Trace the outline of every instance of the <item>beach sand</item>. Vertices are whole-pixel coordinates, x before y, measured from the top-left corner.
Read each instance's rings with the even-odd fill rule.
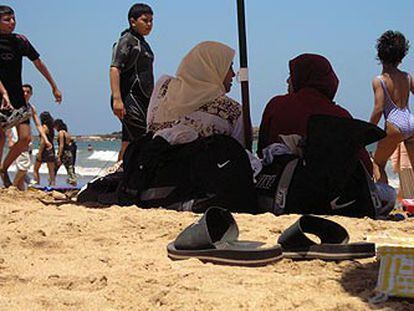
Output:
[[[141,310],[334,310],[367,310],[374,309],[397,310],[414,310],[414,300],[395,298],[376,306],[369,304],[368,299],[372,297],[377,278],[378,264],[375,258],[362,260],[335,262],[282,260],[267,266],[254,268],[214,265],[196,260],[172,261],[167,257],[166,246],[180,231],[200,216],[195,214],[157,209],[144,210],[134,207],[123,208],[116,206],[103,209],[92,209],[69,204],[58,206],[45,205],[37,199],[45,194],[33,191],[20,193],[14,189],[2,189],[0,193],[0,310],[116,310],[120,309]],[[256,216],[236,214],[236,218],[241,232],[241,238],[263,241],[270,245],[275,243],[280,233],[299,217],[295,215],[278,217],[268,214]],[[414,219],[398,222],[330,217],[347,228],[353,241],[361,240],[367,234],[381,234],[386,233],[408,236],[414,232]]]

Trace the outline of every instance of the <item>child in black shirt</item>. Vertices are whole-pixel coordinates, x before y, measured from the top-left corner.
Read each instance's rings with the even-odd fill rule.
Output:
[[[143,136],[146,132],[146,118],[150,97],[154,86],[153,67],[154,55],[148,43],[144,38],[151,32],[153,24],[153,13],[152,8],[145,4],[139,3],[133,5],[130,9],[128,14],[129,28],[121,33],[121,36],[113,48],[113,54],[110,71],[110,78],[112,98],[112,106],[114,114],[122,121],[122,145],[118,160],[122,159],[123,154],[129,142]]]
[[[11,7],[4,5],[0,5],[0,78],[8,94],[13,109],[26,109],[26,104],[22,89],[22,61],[23,57],[28,57],[39,71],[46,79],[52,88],[52,92],[57,102],[60,103],[62,99],[62,95],[46,66],[40,59],[38,53],[25,36],[14,33],[16,22],[14,11]],[[5,187],[9,187],[11,184],[7,171],[9,167],[20,154],[27,149],[31,140],[30,123],[29,118],[27,120],[17,125],[17,130],[19,139],[10,150],[3,162],[0,169],[0,176]],[[0,160],[2,156],[5,140],[5,136],[4,131],[0,128]]]

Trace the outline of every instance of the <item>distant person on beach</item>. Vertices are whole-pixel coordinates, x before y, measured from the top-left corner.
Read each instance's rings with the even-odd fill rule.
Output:
[[[284,135],[297,134],[305,138],[307,132],[308,119],[311,115],[328,115],[348,118],[352,118],[351,114],[345,109],[334,102],[334,98],[338,88],[339,80],[330,63],[326,58],[320,55],[312,54],[303,54],[293,59],[289,63],[290,75],[287,80],[288,86],[288,94],[276,96],[270,100],[265,109],[263,114],[259,132],[258,149],[258,154],[261,155],[263,149],[272,144],[281,142],[279,135]],[[366,150],[362,149],[359,155],[368,170],[372,175],[372,163]]]
[[[51,149],[46,148],[46,140],[41,137],[40,142],[39,149],[34,167],[34,178],[36,183],[40,185],[40,179],[39,170],[42,164],[42,163],[46,163],[48,167],[49,177],[49,186],[56,186],[55,177],[55,164],[56,160],[54,147],[50,148]],[[40,114],[40,119],[42,126],[42,128],[46,136],[48,141],[53,143],[54,137],[54,121],[52,117],[49,112],[45,111]]]
[[[113,53],[110,71],[111,101],[113,112],[122,122],[122,145],[119,153],[118,160],[122,160],[126,148],[131,141],[139,138],[145,135],[146,131],[146,123],[147,109],[154,84],[153,67],[154,55],[148,42],[143,38],[151,33],[153,25],[153,12],[150,6],[142,3],[132,5],[128,13],[129,28],[123,31],[120,37],[113,48]]]
[[[232,61],[235,53],[233,49],[219,42],[206,41],[195,46],[184,58],[178,68],[175,76],[164,75],[157,81],[148,111],[148,131],[164,138],[171,144],[179,144],[191,142],[199,137],[205,137],[217,134],[224,134],[232,137],[244,145],[242,110],[240,104],[225,94],[230,91],[235,74]]]
[[[39,57],[38,53],[25,36],[13,33],[15,29],[16,23],[15,13],[11,7],[4,5],[0,5],[0,79],[3,83],[8,95],[10,102],[14,109],[27,113],[27,108],[22,89],[22,61],[23,57],[28,57],[33,63],[37,69],[45,78],[49,83],[57,103],[61,103],[62,95],[46,66]],[[10,166],[21,153],[26,150],[31,140],[30,127],[30,120],[28,119],[17,125],[18,140],[12,147],[4,160],[0,169],[0,176],[3,181],[4,186],[8,187],[12,184],[8,175],[7,171]],[[0,129],[0,160],[2,156],[5,140],[4,131]]]
[[[87,149],[87,150],[91,152],[92,150],[93,152],[93,148],[91,144],[88,144]]]
[[[27,149],[19,155],[15,161],[16,166],[17,170],[13,183],[14,186],[21,190],[25,190],[25,182],[28,183],[28,178],[27,173],[32,163],[32,153],[33,145],[31,141]],[[45,134],[38,115],[37,114],[36,109],[30,102],[31,97],[33,93],[33,87],[29,84],[23,84],[23,91],[26,103],[31,110],[33,120],[40,136],[45,142],[46,149],[50,149],[53,147],[51,142],[50,142]],[[16,126],[7,132],[8,134],[9,148],[10,148],[16,143],[18,139]]]
[[[62,164],[65,166],[67,173],[68,177],[66,182],[71,185],[76,186],[77,180],[74,170],[74,164],[75,166],[73,152],[74,151],[73,146],[73,141],[66,124],[60,119],[56,119],[54,122],[54,127],[58,134],[58,150],[56,162],[56,167],[55,171],[57,171]]]
[[[412,76],[408,73],[400,70],[398,67],[408,52],[409,48],[409,42],[401,32],[388,30],[377,41],[377,56],[382,65],[382,74],[374,78],[372,84],[375,97],[374,107],[371,115],[370,122],[377,125],[383,113],[385,121],[385,129],[387,136],[378,143],[377,148],[374,154],[374,173],[376,180],[384,183],[388,183],[388,179],[385,170],[386,163],[397,147],[399,143],[404,142],[411,164],[414,164],[414,115],[410,112],[408,102],[410,91],[414,94],[414,82]]]

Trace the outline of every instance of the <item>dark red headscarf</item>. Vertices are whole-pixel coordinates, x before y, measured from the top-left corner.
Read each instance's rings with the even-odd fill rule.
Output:
[[[332,101],[338,89],[339,81],[330,63],[325,57],[314,54],[303,54],[289,61],[290,74],[292,85],[295,92],[297,92],[303,88],[308,87],[316,89]]]
[[[302,54],[289,62],[291,82],[293,87],[293,93],[272,98],[265,108],[262,119],[259,132],[258,149],[258,154],[261,155],[261,150],[270,144],[280,142],[279,135],[283,135],[298,134],[305,137],[307,133],[307,125],[309,117],[316,114],[352,118],[351,114],[345,109],[334,103],[333,99],[338,89],[339,81],[329,61],[323,56],[312,54]],[[360,156],[369,172],[372,173],[372,164],[368,154],[365,149],[361,149]]]

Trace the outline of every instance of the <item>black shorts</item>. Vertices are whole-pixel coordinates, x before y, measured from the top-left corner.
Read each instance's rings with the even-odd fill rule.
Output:
[[[147,112],[149,100],[143,97],[137,96],[130,93],[123,99],[124,106],[126,113],[123,119],[121,120],[122,124],[122,142],[130,142],[139,138],[145,135],[147,126],[146,121]],[[114,104],[111,98],[111,106]]]
[[[41,163],[54,163],[56,161],[55,152],[54,148],[50,149],[44,149],[41,155]],[[36,160],[39,161],[39,159]]]

